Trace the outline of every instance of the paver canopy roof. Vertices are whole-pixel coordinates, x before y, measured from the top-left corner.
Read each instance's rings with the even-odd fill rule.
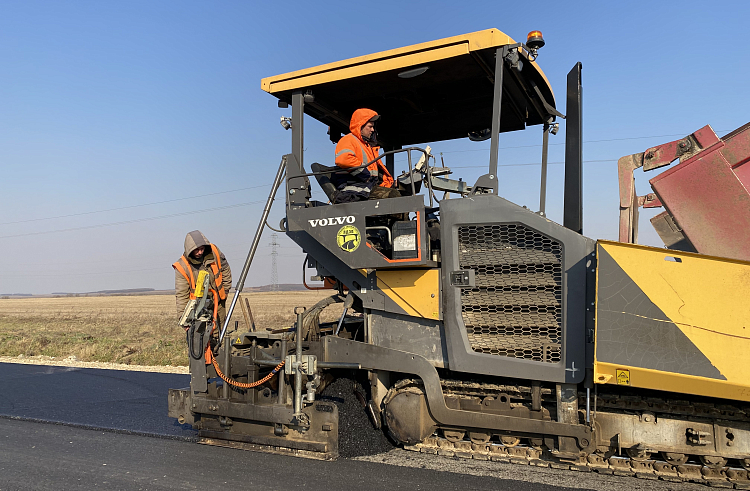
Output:
[[[469,131],[480,131],[491,127],[495,63],[495,54],[498,47],[516,43],[510,37],[495,28],[468,34],[386,51],[262,79],[261,88],[283,101],[291,102],[292,94],[298,91],[312,94],[305,106],[306,113],[331,127],[332,132],[348,133],[349,116],[358,108],[367,107],[381,113],[378,130],[379,138],[389,146],[399,146],[467,137]],[[536,63],[528,61],[523,51],[521,72],[514,69],[505,69],[501,132],[523,129],[526,125],[543,124],[547,116],[532,86],[536,85],[547,102],[554,107],[554,96],[546,78]]]

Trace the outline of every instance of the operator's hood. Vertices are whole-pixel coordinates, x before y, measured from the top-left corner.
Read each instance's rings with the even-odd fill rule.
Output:
[[[375,111],[370,109],[362,108],[356,110],[353,114],[351,119],[349,128],[352,134],[357,137],[361,141],[363,141],[361,134],[361,128],[373,117],[379,114]]]
[[[184,253],[185,257],[193,263],[199,264],[203,261],[197,261],[193,259],[190,255],[194,250],[201,246],[210,247],[210,243],[206,237],[199,231],[195,230],[188,233],[186,236],[184,244]],[[207,256],[210,252],[210,250],[205,252]]]

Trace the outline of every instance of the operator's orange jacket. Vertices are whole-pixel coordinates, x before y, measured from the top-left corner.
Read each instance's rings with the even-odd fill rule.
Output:
[[[362,139],[360,129],[371,119],[378,113],[370,109],[362,108],[355,111],[352,116],[350,123],[350,133],[342,137],[337,144],[335,152],[335,164],[339,167],[346,168],[357,167],[369,162],[378,157],[380,148],[371,146]],[[379,173],[382,180],[378,185],[389,188],[393,186],[394,180],[386,168],[381,159],[371,164],[367,168],[371,175],[375,176]]]

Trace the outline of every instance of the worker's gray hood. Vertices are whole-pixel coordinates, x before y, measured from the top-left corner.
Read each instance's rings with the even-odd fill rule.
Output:
[[[196,249],[201,246],[210,247],[210,243],[206,237],[198,230],[187,233],[184,244],[184,256],[191,260],[190,254]],[[206,251],[207,256],[211,251]]]

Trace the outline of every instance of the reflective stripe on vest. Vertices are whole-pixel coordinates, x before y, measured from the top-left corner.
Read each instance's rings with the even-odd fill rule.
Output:
[[[226,292],[223,286],[223,275],[221,269],[221,261],[219,252],[215,245],[210,244],[216,262],[209,264],[214,275],[214,288],[210,288],[211,292],[221,300],[225,300],[227,296]],[[174,269],[178,271],[188,282],[190,289],[190,298],[195,299],[194,291],[196,287],[195,278],[191,267],[186,257],[183,255],[179,260],[172,265]]]
[[[382,157],[380,157],[371,164],[375,168],[371,170],[369,165],[367,168],[369,172],[370,170],[371,175],[378,177],[378,183],[385,183],[385,176],[387,176],[391,181],[390,185],[392,185],[394,181],[392,177],[385,166],[382,162]],[[362,153],[362,166],[370,160],[361,141],[358,140],[359,145]],[[379,155],[377,154],[374,156],[379,157]]]
[[[358,140],[359,145],[362,153],[362,165],[368,163],[370,159],[369,158],[362,143]],[[373,171],[374,170],[376,174],[378,171],[378,164],[380,160],[381,159],[378,159],[371,164],[369,165],[374,165],[375,169],[370,169],[368,165],[367,169],[372,173]]]
[[[188,283],[190,287],[189,294],[191,300],[196,298],[194,294],[195,286],[195,280],[192,269],[188,263],[184,255],[172,265],[174,269],[181,273]]]
[[[215,278],[215,286],[221,300],[225,300],[227,296],[226,292],[223,286],[223,276],[221,263],[220,254],[217,247],[213,244],[211,244],[211,248],[216,262],[211,264],[211,265]]]
[[[350,153],[356,156],[356,154],[353,150],[349,149],[345,149],[335,154],[335,158],[345,154]]]

